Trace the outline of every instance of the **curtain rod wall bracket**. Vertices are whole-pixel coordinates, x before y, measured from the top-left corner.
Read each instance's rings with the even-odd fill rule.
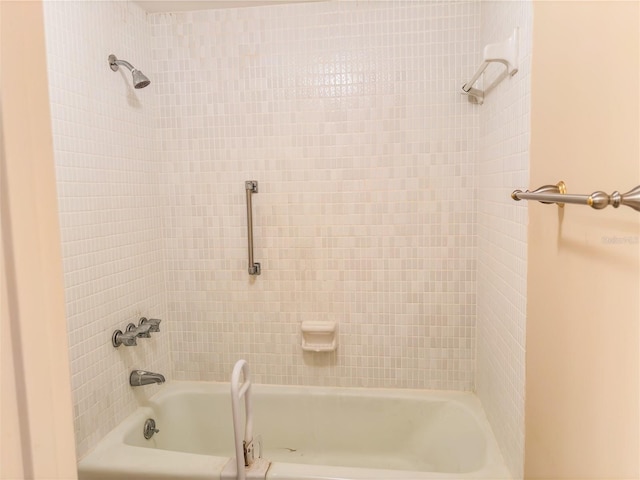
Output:
[[[484,94],[494,86],[493,85],[483,90],[477,89],[473,87],[490,63],[501,63],[505,65],[506,69],[505,74],[498,79],[500,80],[507,76],[514,76],[518,71],[519,27],[515,27],[511,36],[503,42],[486,45],[483,51],[483,62],[471,79],[463,85],[461,94],[469,96],[469,99],[472,103],[483,104]]]

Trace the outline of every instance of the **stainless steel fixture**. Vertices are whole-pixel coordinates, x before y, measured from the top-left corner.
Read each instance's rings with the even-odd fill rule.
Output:
[[[141,386],[153,384],[161,384],[165,382],[165,378],[162,374],[150,372],[142,370],[133,370],[130,375],[130,386]]]
[[[254,180],[245,182],[246,197],[247,219],[248,245],[248,271],[249,275],[261,275],[261,268],[260,263],[254,262],[253,240],[252,201],[252,195],[258,192],[258,182]]]
[[[127,68],[131,71],[133,79],[134,88],[139,89],[143,88],[149,85],[150,81],[141,71],[136,69],[128,62],[124,60],[119,60],[115,55],[111,54],[108,58],[108,60],[111,70],[115,72],[119,70],[119,66],[123,66]]]
[[[150,338],[151,336],[151,331],[152,325],[148,324],[144,324],[137,327],[133,326],[136,333],[138,338]]]
[[[155,333],[160,331],[159,324],[160,324],[162,320],[160,319],[148,319],[145,317],[141,317],[139,321],[139,327],[142,327],[144,325],[149,325],[150,327],[149,332]]]
[[[161,319],[147,319],[145,316],[139,319],[139,325],[137,326],[133,323],[129,323],[126,328],[124,333],[119,329],[114,331],[112,335],[112,344],[115,348],[121,345],[130,346],[136,346],[137,344],[136,338],[151,338],[151,333],[160,331],[159,326]]]
[[[143,435],[146,440],[151,439],[154,435],[155,433],[159,433],[159,431],[156,427],[156,423],[154,419],[150,418],[145,421],[145,423],[143,427]]]
[[[615,190],[610,196],[602,191],[596,191],[589,195],[567,194],[566,185],[562,180],[555,185],[545,185],[533,191],[526,191],[516,190],[512,192],[511,196],[513,200],[535,200],[545,204],[555,203],[562,208],[566,203],[573,204],[588,205],[595,209],[602,209],[610,205],[617,209],[620,205],[628,206],[640,212],[640,185],[626,193],[622,194]]]
[[[119,347],[120,345],[131,346],[136,346],[137,342],[136,340],[138,336],[136,331],[128,331],[124,333],[120,329],[113,331],[112,338],[112,345],[115,347]]]

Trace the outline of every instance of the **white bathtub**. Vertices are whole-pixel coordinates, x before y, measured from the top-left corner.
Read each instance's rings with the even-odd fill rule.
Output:
[[[263,457],[273,461],[266,476],[270,480],[354,479],[406,480],[441,479],[510,479],[478,399],[472,393],[275,386],[253,385],[254,433],[262,435]],[[219,479],[222,469],[234,452],[229,384],[219,383],[171,382],[107,435],[79,464],[79,480]],[[159,432],[148,441],[143,437],[143,424],[147,418],[155,419]]]

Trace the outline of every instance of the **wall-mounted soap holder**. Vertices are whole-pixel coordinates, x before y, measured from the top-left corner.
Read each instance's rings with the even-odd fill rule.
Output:
[[[317,352],[334,352],[337,348],[337,323],[333,321],[303,321],[301,325],[302,337],[302,348],[304,351]]]

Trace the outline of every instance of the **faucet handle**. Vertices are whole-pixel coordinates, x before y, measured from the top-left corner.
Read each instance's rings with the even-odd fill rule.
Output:
[[[151,337],[152,325],[146,323],[137,327],[133,330],[136,334],[137,337],[142,338],[149,338]]]
[[[159,324],[160,324],[162,320],[160,319],[149,319],[148,321],[152,326],[150,331],[153,332],[158,332],[160,331]]]
[[[160,330],[159,325],[162,320],[160,319],[148,319],[145,317],[141,317],[139,321],[139,326],[145,325],[149,324],[151,327],[149,331],[150,332],[159,332]]]
[[[136,346],[137,344],[135,332],[127,331],[129,332],[124,333],[120,330],[115,330],[112,335],[112,344],[114,347],[118,347],[123,344],[126,346]]]

